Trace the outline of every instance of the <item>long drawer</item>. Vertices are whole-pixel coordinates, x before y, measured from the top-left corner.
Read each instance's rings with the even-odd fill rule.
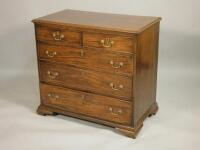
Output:
[[[119,73],[127,75],[132,75],[133,73],[134,66],[133,65],[134,58],[134,54],[129,54],[125,53],[115,52],[104,50],[83,49],[63,46],[58,46],[39,43],[38,44],[38,49],[39,59],[44,59],[52,61],[61,62],[63,62],[70,65],[77,66],[83,68],[87,68],[93,70],[100,70],[109,72],[114,73]]]
[[[132,77],[115,75],[113,74],[109,74],[100,72],[96,72],[88,70],[85,70],[73,67],[67,66],[63,64],[53,63],[42,61],[39,62],[40,70],[40,80],[47,83],[59,85],[71,88],[85,91],[104,95],[118,98],[126,100],[131,100],[132,98],[132,86],[133,82],[132,81]]]
[[[123,101],[113,98],[103,96],[84,92],[73,90],[65,88],[61,88],[56,86],[52,86],[45,84],[40,84],[41,95],[42,103],[45,105],[71,112],[85,115],[101,119],[123,124],[130,124],[131,122],[132,104],[131,102]]]

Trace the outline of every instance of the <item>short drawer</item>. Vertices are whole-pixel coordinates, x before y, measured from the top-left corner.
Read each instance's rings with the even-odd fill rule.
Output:
[[[71,45],[80,46],[81,42],[81,33],[73,31],[71,31],[67,30],[64,26],[56,25],[36,25],[36,39],[39,41],[45,42],[54,45]]]
[[[105,34],[87,33],[83,33],[83,46],[88,47],[96,48],[101,49],[111,50],[116,51],[128,52],[133,53],[135,52],[136,44],[136,40],[134,36],[130,37],[131,36],[125,36],[109,34]]]
[[[39,59],[45,59],[50,61],[63,62],[67,64],[83,68],[87,68],[93,70],[101,70],[107,72],[115,73],[119,73],[127,75],[132,75],[133,73],[134,66],[133,65],[134,58],[134,54],[129,54],[125,53],[115,52],[103,50],[97,50],[87,49],[75,48],[63,46],[56,46],[44,44],[38,44],[38,49]]]
[[[60,64],[52,63],[42,61],[41,60],[39,64],[40,66],[40,80],[44,82],[59,85],[66,87],[85,91],[104,95],[118,98],[127,100],[131,100],[132,98],[132,86],[133,82],[132,81],[132,77],[125,76],[121,76],[107,73],[91,71],[89,70],[85,70]]]
[[[41,97],[43,105],[45,105],[71,112],[88,116],[98,118],[104,120],[111,121],[122,124],[130,124],[131,122],[132,107],[131,102],[123,101],[117,99],[89,93],[73,90],[65,88],[61,88],[56,86],[52,86],[44,84],[41,84],[40,88],[41,92]]]

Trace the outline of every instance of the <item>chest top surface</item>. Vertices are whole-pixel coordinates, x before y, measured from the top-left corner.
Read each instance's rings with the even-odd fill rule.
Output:
[[[62,11],[38,18],[33,20],[34,23],[48,23],[57,24],[57,23],[70,26],[85,28],[89,28],[105,30],[116,31],[132,33],[139,33],[141,32],[153,24],[160,21],[162,19],[159,17],[139,16],[128,15],[114,14],[104,13],[94,12],[82,11],[66,9]]]

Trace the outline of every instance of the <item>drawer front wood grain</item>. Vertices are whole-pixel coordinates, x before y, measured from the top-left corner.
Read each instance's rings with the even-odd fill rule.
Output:
[[[75,113],[89,116],[101,119],[123,124],[130,124],[131,122],[131,114],[132,110],[131,103],[126,101],[122,101],[118,99],[103,96],[84,92],[69,89],[65,88],[61,88],[56,86],[52,86],[44,84],[40,84],[41,90],[40,88],[41,92],[42,103],[49,106],[71,112]]]
[[[64,65],[61,64],[49,63],[42,61],[41,60],[39,64],[40,66],[40,79],[41,81],[66,87],[85,91],[104,95],[118,98],[127,100],[131,100],[132,98],[132,79],[131,77],[121,76],[117,75],[91,71],[87,70],[84,70]]]
[[[39,58],[39,59],[43,59],[51,61],[59,62],[63,62],[70,65],[79,67],[83,68],[87,68],[89,69],[98,71],[99,70],[112,73],[118,73],[126,75],[132,75],[133,73],[133,65],[134,55],[125,53],[115,52],[104,50],[100,50],[86,49],[76,48],[61,46],[55,46],[44,44],[38,44]]]
[[[81,44],[81,33],[73,31],[66,30],[68,29],[63,26],[57,25],[52,26],[54,25],[36,25],[36,38],[39,42],[40,41],[54,45],[69,45],[80,46]]]
[[[88,47],[96,48],[101,49],[111,50],[116,51],[126,52],[135,53],[136,44],[136,40],[134,36],[132,37],[126,36],[122,36],[109,34],[105,34],[87,33],[83,33],[83,46]]]

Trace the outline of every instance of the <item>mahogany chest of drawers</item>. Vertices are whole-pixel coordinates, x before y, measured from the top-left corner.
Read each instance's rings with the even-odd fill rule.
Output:
[[[148,17],[124,15],[120,15],[70,10],[66,10],[33,20],[35,27],[40,86],[41,104],[38,108],[37,112],[42,115],[52,115],[61,114],[86,120],[106,125],[114,128],[127,136],[134,138],[142,126],[145,118],[157,112],[158,108],[156,101],[156,83],[158,51],[159,27],[160,17]]]

